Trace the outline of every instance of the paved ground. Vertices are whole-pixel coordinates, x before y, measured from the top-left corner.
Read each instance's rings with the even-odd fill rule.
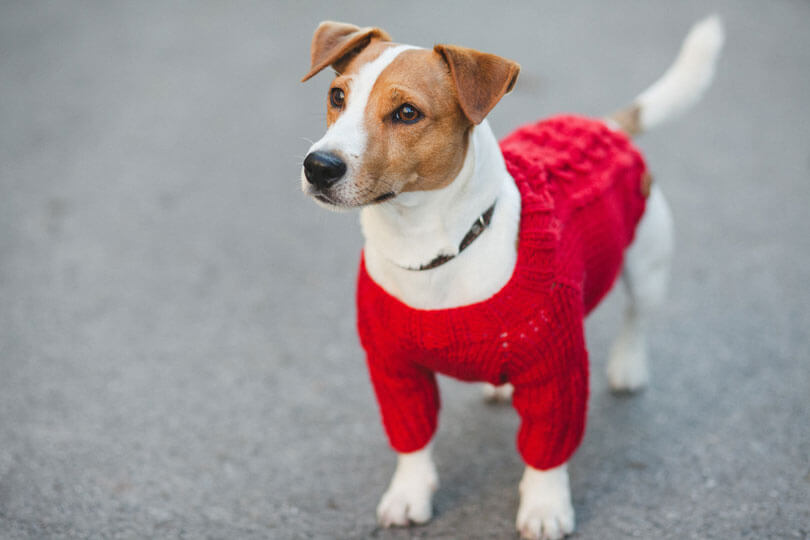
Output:
[[[405,531],[378,531],[372,513],[393,465],[378,419],[353,326],[353,281],[360,240],[355,216],[324,213],[298,192],[298,168],[308,142],[323,130],[326,76],[302,86],[311,32],[319,20],[330,18],[383,26],[400,40],[427,45],[440,41],[465,44],[518,59],[524,70],[516,91],[497,108],[492,124],[500,136],[519,123],[561,110],[600,114],[624,103],[667,66],[689,24],[712,9],[726,17],[729,38],[716,86],[691,116],[645,137],[640,143],[675,209],[679,239],[671,301],[654,325],[652,388],[637,398],[615,398],[606,391],[602,370],[623,299],[616,294],[589,320],[593,388],[587,436],[571,467],[579,538],[807,538],[810,533],[810,225],[810,32],[810,4],[798,1],[593,2],[575,3],[433,3],[155,3],[3,2],[0,11],[0,538],[511,538],[521,468],[512,443],[517,421],[509,407],[485,407],[474,388],[443,380],[445,404],[437,450],[442,481],[433,524]]]

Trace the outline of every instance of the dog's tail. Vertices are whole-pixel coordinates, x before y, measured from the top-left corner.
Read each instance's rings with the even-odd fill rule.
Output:
[[[608,121],[631,136],[639,134],[684,112],[699,100],[711,82],[724,39],[723,26],[719,15],[711,15],[694,25],[687,36],[675,61],[659,80],[638,96],[630,106],[614,113],[608,117]]]

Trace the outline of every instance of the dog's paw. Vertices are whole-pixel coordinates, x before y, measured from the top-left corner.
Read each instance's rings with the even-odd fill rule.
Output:
[[[511,400],[514,388],[511,384],[507,383],[502,385],[496,386],[489,383],[484,383],[482,386],[482,392],[486,401],[493,403],[508,402]]]
[[[379,524],[384,527],[399,526],[406,526],[412,523],[420,524],[428,522],[432,516],[432,496],[438,486],[438,477],[433,466],[429,467],[412,468],[405,470],[398,468],[387,491],[383,496],[377,508],[377,517]]]
[[[573,532],[575,524],[574,510],[571,501],[567,467],[563,465],[554,469],[542,471],[527,467],[520,484],[521,497],[516,522],[516,527],[522,538],[528,540],[557,540]]]
[[[649,380],[645,345],[642,339],[638,338],[633,339],[623,335],[617,339],[612,348],[607,366],[607,379],[612,392],[635,392],[644,388]]]
[[[574,510],[569,502],[563,503],[551,501],[531,503],[527,501],[521,503],[518,513],[516,525],[521,537],[526,540],[558,540],[573,532],[575,524]]]

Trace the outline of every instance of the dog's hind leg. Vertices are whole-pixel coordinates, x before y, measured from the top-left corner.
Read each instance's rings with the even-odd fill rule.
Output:
[[[635,391],[644,387],[648,381],[647,352],[644,333],[647,320],[659,305],[664,301],[668,284],[674,239],[671,211],[658,186],[652,186],[645,212],[640,222],[633,242],[626,252],[622,277],[629,295],[629,299],[621,332],[613,344],[607,366],[608,383],[613,391]]]

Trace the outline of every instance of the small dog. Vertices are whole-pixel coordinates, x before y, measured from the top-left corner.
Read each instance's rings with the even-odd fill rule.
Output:
[[[439,483],[430,450],[440,404],[434,372],[484,383],[488,398],[511,399],[522,420],[517,445],[525,463],[516,526],[523,538],[560,538],[575,529],[566,463],[583,437],[588,387],[588,371],[582,321],[621,274],[631,297],[622,330],[611,351],[606,373],[612,390],[633,391],[644,387],[648,378],[643,327],[648,315],[664,298],[673,243],[671,214],[659,188],[652,184],[643,159],[629,138],[694,105],[711,81],[723,39],[721,20],[714,15],[694,26],[670,70],[628,107],[601,121],[565,115],[522,127],[499,145],[484,118],[516,82],[520,67],[508,59],[457,46],[441,45],[426,49],[392,43],[385,31],[333,22],[321,22],[311,41],[311,68],[304,81],[331,65],[336,74],[327,95],[327,132],[308,151],[301,174],[303,191],[327,209],[361,208],[361,225],[366,240],[358,279],[358,327],[389,441],[399,453],[395,474],[376,511],[382,526],[428,522],[432,513],[431,498]]]

